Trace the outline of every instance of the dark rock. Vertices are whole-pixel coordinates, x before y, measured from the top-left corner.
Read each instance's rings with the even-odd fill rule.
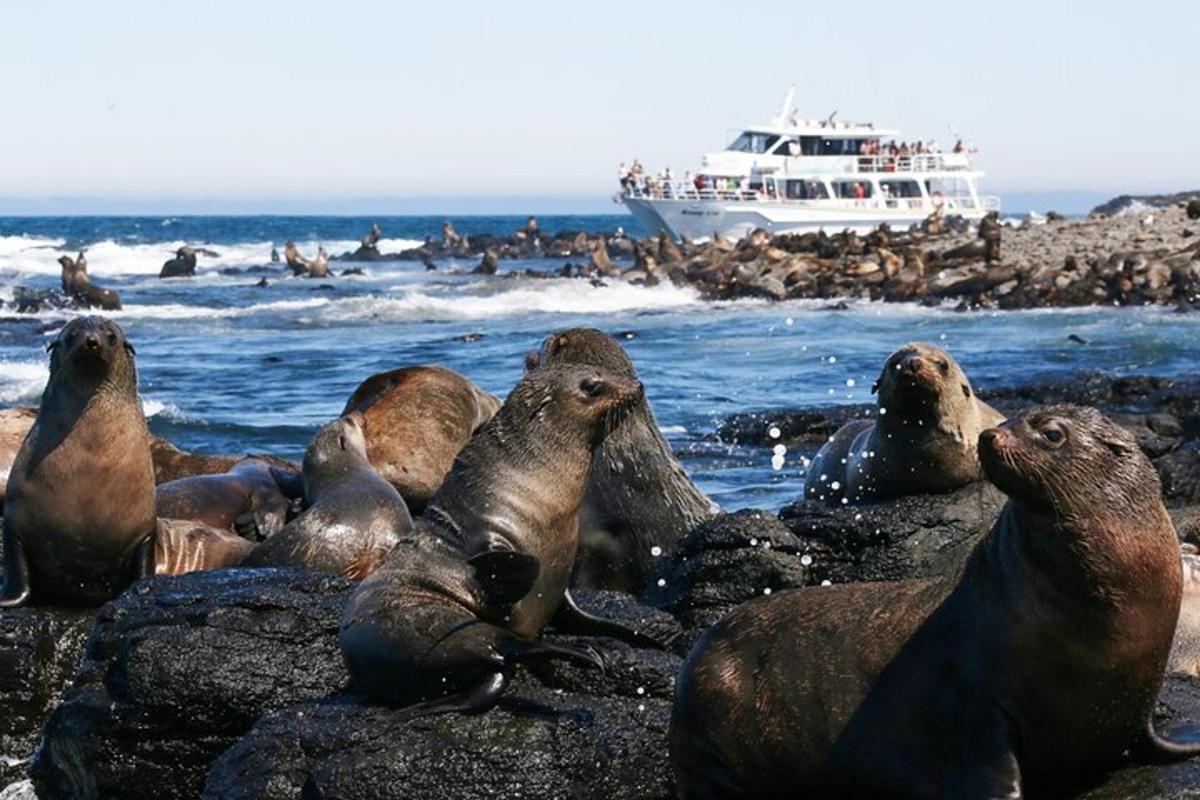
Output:
[[[1200,503],[1200,442],[1192,441],[1174,451],[1154,460],[1154,465],[1159,474],[1164,498],[1168,506],[1172,507]]]
[[[0,760],[0,789],[16,781],[24,779],[28,764],[40,737],[44,721],[81,660],[92,623],[93,611],[26,607],[0,611]]]
[[[1105,202],[1092,209],[1091,214],[1099,214],[1112,216],[1128,209],[1136,203],[1158,208],[1165,208],[1182,204],[1189,201],[1198,194],[1194,191],[1171,194],[1159,195],[1120,195]]]
[[[848,405],[813,409],[759,411],[733,415],[720,424],[716,432],[717,440],[727,444],[750,444],[768,446],[781,443],[790,447],[797,445],[810,445],[818,448],[847,421],[864,417],[874,406],[862,405]],[[773,428],[779,430],[779,437],[771,436]]]
[[[340,578],[283,570],[227,570],[142,581],[101,609],[83,663],[46,724],[43,745],[33,761],[32,776],[40,797],[195,798],[213,759],[243,735],[263,712],[293,703],[324,698],[342,691],[348,681],[336,640],[337,623],[350,585]]]
[[[1186,205],[1186,215],[1189,220],[1200,220],[1200,199],[1194,197],[1189,199]]]

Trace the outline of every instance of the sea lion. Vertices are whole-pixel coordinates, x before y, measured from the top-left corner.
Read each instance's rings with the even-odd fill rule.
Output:
[[[154,510],[154,478],[146,425],[138,393],[134,350],[117,323],[97,317],[78,317],[67,324],[51,344],[50,373],[35,423],[27,435],[9,474],[3,526],[5,581],[0,607],[20,605],[30,601],[64,604],[96,605],[111,599],[137,577],[153,575],[156,522]]]
[[[578,511],[586,486],[593,449],[643,394],[635,379],[581,366],[552,366],[531,370],[514,388],[497,414],[471,438],[411,535],[400,541],[377,571],[354,590],[344,612],[339,635],[342,652],[355,685],[377,700],[402,705],[417,703],[411,714],[487,710],[500,698],[512,663],[528,658],[562,657],[602,666],[596,652],[533,641],[547,623],[576,632],[614,636],[645,644],[649,639],[619,625],[587,615],[576,607],[567,588],[577,545]]]
[[[159,274],[159,278],[194,277],[196,273],[197,255],[195,249],[186,245],[177,249],[175,258],[165,261]]]
[[[878,413],[874,421],[856,420],[847,423],[821,448],[806,471],[806,497],[831,504],[854,503],[913,494],[947,492],[983,477],[977,453],[977,442],[980,432],[1004,421],[1000,413],[977,398],[964,372],[948,353],[932,345],[911,342],[892,354],[886,361],[871,392],[878,394]]]
[[[203,454],[184,451],[164,438],[152,434],[150,444],[155,473],[156,485],[191,477],[206,475],[217,475],[228,472],[245,459],[252,458],[266,462],[276,468],[274,476],[287,498],[303,497],[303,490],[300,480],[300,466],[283,458],[262,454],[241,455]]]
[[[989,479],[1010,497],[995,525],[970,556],[961,576],[944,582],[920,581],[816,587],[782,592],[740,606],[706,633],[687,656],[677,686],[670,736],[671,758],[682,797],[1006,797],[1071,791],[1118,764],[1129,749],[1148,760],[1168,760],[1200,753],[1197,743],[1167,741],[1153,731],[1151,719],[1179,610],[1181,577],[1178,540],[1161,499],[1158,475],[1130,433],[1092,409],[1069,406],[1039,407],[980,436],[980,456]]]
[[[715,506],[695,485],[674,456],[659,429],[648,401],[642,396],[593,453],[591,470],[580,516],[580,543],[572,585],[637,593],[645,588],[657,557],[671,554],[682,537],[715,513]],[[629,379],[637,380],[635,367],[617,340],[594,328],[574,328],[556,332],[545,339],[540,351],[526,356],[526,367],[556,364],[576,364],[597,367]]]
[[[233,533],[197,521],[159,518],[155,541],[155,574],[177,575],[198,571],[238,567],[254,548],[254,544]]]
[[[250,457],[240,460],[226,473],[183,478],[158,485],[156,489],[156,512],[159,517],[203,523],[219,529],[232,530],[254,540],[270,538],[286,524],[291,504],[275,476],[280,471],[270,463],[262,459]]]
[[[7,481],[13,464],[22,445],[37,416],[37,408],[18,407],[0,410],[0,506],[2,506],[6,490]]]
[[[290,566],[340,574],[354,580],[361,579],[375,569],[398,539],[412,529],[412,519],[402,498],[393,486],[380,477],[368,461],[361,414],[350,414],[327,423],[316,433],[305,454],[303,466],[304,493],[309,507],[276,534],[258,546],[242,564],[247,567]]]
[[[110,289],[105,289],[91,284],[87,269],[87,262],[84,253],[80,252],[74,261],[68,256],[59,257],[58,261],[62,267],[61,281],[63,292],[73,299],[83,308],[99,308],[103,310],[121,310],[122,306],[118,293]]]
[[[285,261],[292,270],[294,276],[301,276],[309,273],[311,262],[300,253],[295,243],[289,240],[285,243],[284,256]]]
[[[477,429],[494,416],[501,404],[499,400],[456,372],[435,364],[401,368],[374,375],[362,382],[351,395],[342,412],[343,416],[356,412],[362,415],[368,457],[375,470],[398,490],[413,513],[419,514],[442,484],[458,453]]]
[[[319,246],[317,256],[310,262],[306,277],[311,278],[326,278],[331,276],[328,264],[328,256],[323,246]]]

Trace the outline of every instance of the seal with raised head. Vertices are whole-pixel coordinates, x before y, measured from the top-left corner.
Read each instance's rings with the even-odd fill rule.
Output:
[[[647,399],[641,397],[593,453],[591,470],[580,516],[580,543],[572,585],[636,593],[645,588],[657,557],[669,555],[682,537],[715,513],[714,504],[694,485],[662,436]],[[575,364],[597,367],[629,379],[637,379],[635,367],[620,344],[610,336],[593,328],[576,328],[559,331],[546,338],[539,352],[526,356],[527,368],[542,364]]]
[[[577,547],[578,516],[595,447],[643,394],[638,381],[586,366],[553,366],[532,370],[514,388],[497,414],[471,439],[413,532],[394,548],[381,567],[354,590],[342,618],[339,644],[355,685],[377,700],[401,705],[416,704],[414,715],[457,710],[483,711],[498,702],[512,663],[528,658],[561,657],[603,665],[595,651],[534,641],[548,623],[564,631],[612,636],[647,645],[652,640],[622,626],[586,614],[575,605],[567,588]]]
[[[289,495],[284,492],[276,475],[285,474],[269,462],[260,458],[248,457],[238,462],[228,471],[220,474],[192,476],[160,484],[156,487],[156,512],[159,517],[197,522],[220,529],[231,530],[254,540],[270,538],[285,525],[291,505]]]
[[[974,390],[958,364],[946,351],[928,344],[912,343],[901,348],[888,357],[872,390],[879,397],[876,420],[853,420],[842,427],[819,451],[806,471],[806,497],[839,505],[844,497],[850,504],[914,494],[948,492],[984,477],[976,449],[980,432],[1003,421],[1003,415],[976,397]]]
[[[361,413],[368,457],[373,467],[398,490],[413,513],[419,514],[440,487],[458,454],[477,429],[493,417],[501,404],[499,400],[454,371],[433,364],[400,368],[373,375],[358,386],[347,401],[342,414]]]
[[[960,577],[942,582],[912,581],[790,590],[742,605],[710,629],[694,647],[680,672],[669,743],[681,797],[1016,797],[1073,791],[1120,763],[1128,750],[1147,760],[1170,760],[1200,753],[1196,743],[1165,740],[1150,724],[1179,611],[1181,577],[1178,539],[1161,499],[1158,475],[1130,433],[1092,409],[1050,405],[982,433],[979,452],[988,478],[1010,497],[994,527],[973,551]]]
[[[292,271],[294,276],[299,276],[306,275],[309,271],[311,262],[300,253],[295,243],[289,240],[285,243],[284,254],[284,258],[287,264]]]
[[[381,477],[368,461],[361,414],[353,413],[327,423],[316,433],[305,454],[303,466],[304,495],[308,503],[307,509],[255,549],[242,564],[247,567],[300,567],[315,571],[337,573],[354,580],[361,579],[375,569],[398,539],[412,530],[412,519],[403,499],[393,486]]]
[[[196,250],[190,246],[184,245],[176,251],[175,257],[165,262],[160,271],[159,278],[194,277],[196,273],[197,257]]]
[[[136,578],[153,575],[155,524],[153,469],[146,425],[138,392],[134,350],[117,323],[98,317],[81,317],[68,322],[51,345],[50,374],[36,418],[9,473],[4,517],[4,585],[0,608],[29,602],[94,606],[112,598]]]
[[[91,283],[87,270],[87,261],[84,253],[80,252],[77,258],[73,260],[68,256],[62,256],[58,260],[62,268],[61,280],[63,292],[72,298],[81,306],[87,308],[100,308],[104,310],[120,310],[122,306],[118,293],[113,290],[102,288]]]
[[[328,255],[323,246],[319,246],[317,256],[309,263],[307,273],[305,277],[312,278],[326,278],[331,276],[328,264]]]

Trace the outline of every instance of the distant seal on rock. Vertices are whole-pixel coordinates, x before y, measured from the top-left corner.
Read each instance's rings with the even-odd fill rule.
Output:
[[[159,518],[155,543],[155,574],[177,575],[198,571],[238,567],[254,548],[254,544],[229,531],[191,520],[165,519]]]
[[[289,240],[285,242],[284,257],[286,263],[292,271],[294,276],[302,276],[308,274],[311,262],[300,253],[295,243]]]
[[[648,402],[642,397],[593,452],[591,470],[580,517],[580,547],[572,583],[576,586],[637,593],[645,588],[658,558],[671,555],[680,539],[714,513],[714,504],[697,488],[672,453],[660,431]],[[527,355],[526,366],[572,364],[597,367],[629,379],[638,378],[633,364],[617,340],[593,328],[574,328],[556,332],[545,339],[539,352]]]
[[[787,591],[744,604],[714,626],[696,644],[680,672],[671,726],[670,749],[680,797],[1015,797],[1068,792],[1117,765],[1128,750],[1145,760],[1166,761],[1200,753],[1195,742],[1169,742],[1153,731],[1151,720],[1178,615],[1181,577],[1178,539],[1162,502],[1158,476],[1132,435],[1091,408],[1041,407],[981,436],[980,453],[988,478],[1010,497],[997,523],[972,553],[960,577],[943,583],[920,581],[816,587]]]
[[[308,271],[306,277],[311,278],[326,278],[331,276],[328,264],[328,256],[323,246],[319,246],[317,256],[309,264]]]
[[[371,376],[355,389],[342,411],[343,416],[356,412],[362,415],[368,458],[378,473],[398,490],[413,513],[420,513],[442,484],[456,457],[475,431],[494,416],[502,403],[458,373],[437,365],[421,365],[397,369]]]
[[[1200,220],[1200,198],[1192,198],[1187,202],[1185,211],[1186,215],[1189,220]]]
[[[247,567],[289,566],[339,574],[354,580],[360,579],[375,569],[398,539],[412,530],[412,519],[403,500],[395,488],[380,476],[368,462],[361,415],[351,414],[328,423],[318,430],[305,454],[303,468],[304,493],[309,507],[277,533],[258,546],[242,564]]]
[[[911,342],[888,357],[872,391],[878,394],[878,413],[874,421],[856,420],[845,424],[817,454],[806,471],[806,497],[837,505],[845,498],[851,503],[915,494],[947,492],[983,477],[976,446],[980,432],[1004,421],[1000,413],[977,398],[964,372],[948,353],[932,345]]]
[[[58,260],[62,268],[61,280],[63,292],[85,308],[99,308],[103,310],[120,310],[122,306],[119,296],[114,290],[102,288],[91,284],[87,269],[87,260],[82,252],[73,260],[68,256],[62,256]]]
[[[619,625],[590,616],[576,607],[567,588],[577,546],[579,508],[586,486],[593,448],[642,395],[639,382],[590,367],[558,366],[533,369],[514,388],[497,414],[471,439],[413,532],[394,548],[381,567],[354,590],[342,618],[340,645],[354,684],[376,700],[400,705],[417,704],[410,714],[486,710],[501,697],[512,663],[530,658],[561,657],[601,666],[604,662],[595,651],[534,641],[548,622],[565,631],[613,636],[645,644],[648,639]]]
[[[188,477],[160,484],[156,489],[156,513],[161,518],[193,521],[226,530],[234,530],[255,540],[271,537],[285,525],[291,505],[275,477],[276,471],[268,461],[252,457],[241,460],[225,473]]]
[[[162,278],[191,277],[195,276],[197,259],[196,251],[192,247],[184,245],[178,249],[175,258],[165,261],[158,277]]]
[[[4,585],[0,608],[29,602],[95,606],[112,598],[136,578],[153,575],[156,522],[154,506],[154,475],[144,414],[138,394],[134,350],[117,323],[97,317],[78,317],[67,324],[51,344],[50,374],[35,421],[9,473],[4,518]]]

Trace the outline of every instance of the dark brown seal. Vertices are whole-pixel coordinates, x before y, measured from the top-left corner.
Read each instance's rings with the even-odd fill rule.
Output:
[[[258,546],[242,564],[247,567],[288,566],[341,574],[352,579],[360,579],[374,570],[398,538],[412,530],[412,519],[401,496],[368,462],[360,415],[352,414],[325,424],[315,435],[306,452],[303,467],[304,494],[309,507],[276,534]]]
[[[562,657],[595,664],[602,662],[594,651],[533,641],[549,622],[565,630],[616,636],[645,644],[646,637],[578,610],[567,588],[576,553],[579,508],[586,486],[593,449],[642,395],[638,381],[585,366],[559,366],[534,369],[514,388],[497,414],[471,439],[413,532],[395,547],[381,567],[354,590],[343,616],[340,634],[341,649],[355,685],[375,699],[395,704],[417,704],[412,714],[488,709],[501,695],[512,663],[528,658]]]
[[[159,517],[197,522],[220,529],[233,530],[255,540],[271,537],[285,525],[291,505],[289,498],[281,488],[272,464],[260,458],[245,458],[224,473],[183,478],[158,485],[156,489],[156,512]]]
[[[159,277],[163,279],[179,277],[194,277],[196,273],[197,257],[196,250],[190,246],[184,245],[176,251],[175,257],[165,262],[161,268]]]
[[[413,513],[420,513],[441,485],[456,456],[475,431],[492,417],[500,406],[500,401],[457,373],[436,364],[401,368],[374,375],[361,383],[349,398],[342,413],[346,415],[356,412],[362,414],[368,457],[373,467],[400,492]]]
[[[115,596],[136,577],[153,574],[155,525],[153,472],[146,426],[138,393],[134,351],[117,324],[96,316],[72,319],[51,345],[50,375],[35,422],[21,448],[9,475],[4,517],[5,584],[0,606],[18,605],[28,601],[88,605],[99,604]]]
[[[87,270],[87,261],[82,251],[74,261],[68,256],[62,256],[58,260],[62,268],[61,279],[63,292],[77,302],[80,306],[88,308],[100,308],[106,310],[120,310],[122,306],[119,296],[114,290],[102,288],[91,283]]]
[[[900,348],[887,359],[872,391],[879,395],[875,421],[856,420],[846,424],[820,450],[806,471],[806,497],[831,504],[854,503],[905,495],[951,491],[983,477],[977,451],[979,433],[1003,421],[1003,415],[977,398],[963,370],[946,351],[928,344],[912,343]]]
[[[273,456],[262,454],[239,455],[203,454],[184,451],[162,437],[152,435],[150,444],[155,471],[155,482],[159,485],[173,481],[196,476],[221,474],[229,471],[248,457],[264,461],[277,468],[276,479],[283,484],[288,497],[302,497],[303,490],[299,483],[300,467],[292,462]]]
[[[253,543],[231,532],[196,521],[159,518],[155,543],[155,574],[175,575],[198,571],[228,568],[239,566],[254,547]]]
[[[285,243],[284,254],[284,258],[287,264],[292,271],[294,276],[300,276],[308,274],[311,265],[311,261],[302,255],[299,251],[295,243],[289,240]]]
[[[669,555],[681,538],[714,513],[714,504],[694,485],[661,434],[648,401],[643,396],[593,453],[592,466],[581,514],[580,548],[572,585],[637,593],[646,587],[657,557]],[[542,364],[576,364],[598,367],[630,379],[638,378],[633,364],[617,340],[594,328],[573,328],[554,333],[545,340],[539,353],[527,355],[527,366]]]
[[[716,625],[695,645],[680,674],[672,722],[671,756],[682,797],[1007,797],[1067,791],[1115,766],[1131,748],[1150,759],[1173,759],[1198,753],[1197,745],[1168,742],[1154,733],[1149,719],[1160,687],[1179,609],[1181,577],[1178,541],[1160,496],[1158,475],[1129,433],[1090,408],[1053,406],[1036,409],[981,436],[980,453],[988,478],[1010,496],[998,521],[972,554],[960,578],[941,583],[918,581],[792,590],[744,604]]]

